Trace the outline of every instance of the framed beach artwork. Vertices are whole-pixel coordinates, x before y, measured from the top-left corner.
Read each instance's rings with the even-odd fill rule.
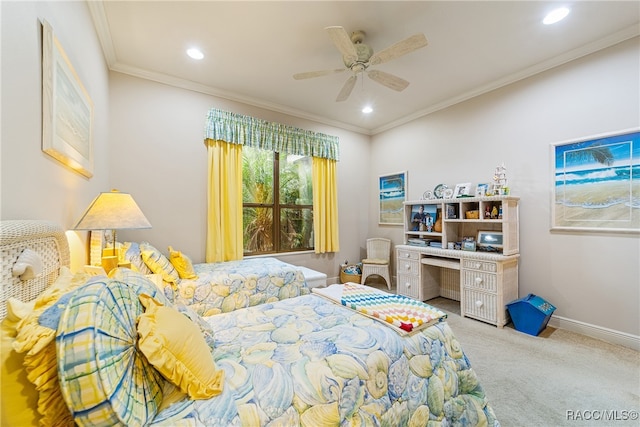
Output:
[[[403,225],[403,221],[404,207],[403,203],[406,199],[407,189],[407,171],[400,172],[386,175],[379,176],[379,224],[384,225]]]
[[[93,148],[92,137],[93,115],[93,105],[92,101],[48,22],[44,21],[42,29],[42,47],[43,51],[42,60],[42,98],[43,102],[42,115],[43,122],[42,127],[43,134],[42,145],[43,151],[73,170],[89,178],[93,176]]]
[[[611,232],[640,232],[640,129],[630,129],[614,133],[601,134],[586,138],[551,144],[553,190],[551,204],[551,230],[573,230]]]

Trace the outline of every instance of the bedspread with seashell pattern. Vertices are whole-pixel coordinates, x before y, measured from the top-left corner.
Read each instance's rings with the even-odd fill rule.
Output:
[[[401,336],[388,327],[316,295],[306,295],[205,318],[215,332],[215,349],[212,355],[218,367],[226,371],[223,393],[209,400],[178,402],[159,413],[154,423],[170,425],[243,426],[380,426],[422,426],[477,425],[500,426],[474,371],[454,334],[445,321],[409,335]]]

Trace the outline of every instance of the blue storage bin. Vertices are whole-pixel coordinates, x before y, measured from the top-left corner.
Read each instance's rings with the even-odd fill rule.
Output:
[[[522,298],[513,301],[507,304],[507,308],[516,330],[532,335],[537,336],[543,330],[544,330],[556,307],[551,304],[540,297],[533,294],[530,294]]]

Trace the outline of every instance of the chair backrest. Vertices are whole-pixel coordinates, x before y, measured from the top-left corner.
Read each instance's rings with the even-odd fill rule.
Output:
[[[371,238],[367,240],[367,259],[383,259],[388,260],[390,259],[391,245],[391,240],[384,238]]]

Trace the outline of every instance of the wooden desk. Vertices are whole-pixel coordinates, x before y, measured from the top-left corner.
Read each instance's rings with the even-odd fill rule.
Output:
[[[397,293],[424,301],[440,296],[456,300],[461,302],[461,316],[475,318],[502,328],[509,320],[506,304],[518,298],[518,254],[506,256],[493,253],[454,250],[408,245],[396,245]]]

